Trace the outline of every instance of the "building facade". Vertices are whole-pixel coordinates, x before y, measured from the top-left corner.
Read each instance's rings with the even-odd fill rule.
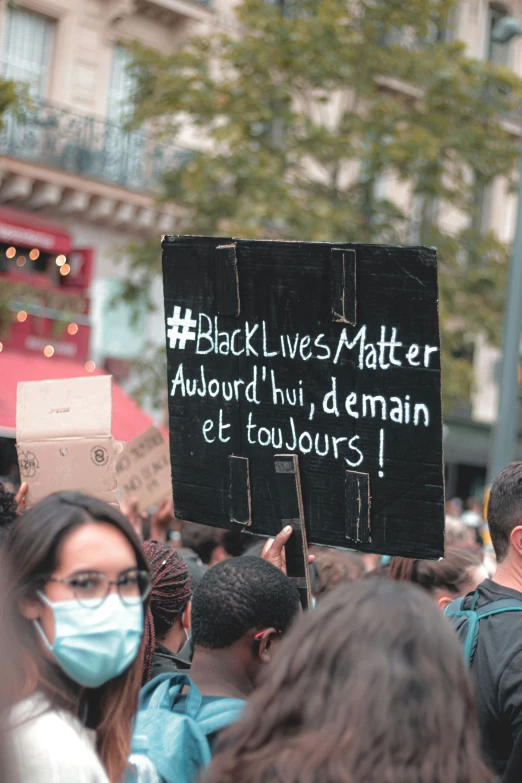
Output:
[[[0,133],[0,376],[12,386],[10,405],[0,400],[0,476],[9,472],[14,460],[14,404],[16,367],[31,365],[31,379],[79,375],[106,369],[125,384],[130,361],[139,354],[147,340],[159,342],[165,339],[161,311],[149,318],[144,311],[134,322],[126,306],[113,306],[126,265],[116,263],[130,241],[151,238],[159,239],[162,233],[175,232],[179,211],[175,205],[157,205],[158,181],[163,172],[183,163],[191,153],[190,146],[159,145],[145,129],[127,130],[132,82],[127,70],[129,55],[124,44],[134,40],[169,53],[184,37],[216,25],[219,11],[207,0],[23,0],[14,4],[0,0],[0,76],[23,85],[28,102],[21,112],[7,112]],[[160,283],[154,292],[161,307]],[[219,7],[226,12],[226,1]]]
[[[61,357],[98,363],[113,359],[131,359],[140,349],[141,342],[154,333],[158,324],[149,318],[136,326],[130,339],[124,311],[116,317],[108,304],[116,292],[124,269],[115,264],[119,249],[134,239],[153,237],[176,230],[177,212],[175,205],[157,206],[156,195],[160,174],[186,161],[191,149],[158,144],[146,130],[126,130],[132,81],[127,71],[129,55],[122,43],[135,40],[169,52],[181,38],[213,22],[215,12],[205,0],[25,0],[14,5],[3,2],[0,17],[0,76],[25,84],[30,103],[21,115],[8,112],[0,136],[0,271],[3,287],[14,291],[14,297],[4,290],[3,300],[10,299],[14,311],[22,298],[30,302],[6,334],[5,327],[1,347],[39,353],[54,361]],[[52,311],[74,313],[75,335],[56,327]],[[49,324],[42,324],[42,312],[47,313]]]
[[[489,345],[483,334],[477,334],[473,361],[474,381],[469,411],[463,411],[462,415],[446,416],[445,433],[445,445],[447,496],[457,495],[464,497],[475,494],[479,495],[484,487],[492,430],[497,414],[501,353],[499,349]],[[505,46],[492,42],[491,33],[496,21],[505,16],[515,16],[522,24],[522,1],[514,0],[505,3],[468,0],[460,3],[457,24],[457,36],[465,42],[470,56],[487,59],[511,69],[522,78],[522,39],[516,38]],[[517,195],[505,178],[498,178],[484,195],[482,220],[484,228],[495,232],[502,241],[509,243],[513,241],[516,227]],[[520,117],[505,120],[514,136],[520,137],[522,125]],[[522,459],[522,437],[518,438],[517,458]],[[463,220],[466,216],[449,215],[449,220]]]
[[[129,131],[126,127],[132,83],[127,68],[129,56],[123,44],[134,40],[168,53],[188,36],[228,24],[235,0],[19,0],[15,5],[0,0],[0,76],[25,84],[31,105],[23,114],[7,114],[0,135],[0,357],[15,353],[46,362],[74,361],[83,372],[103,366],[124,381],[130,361],[140,353],[147,339],[160,344],[164,339],[160,281],[155,288],[158,312],[132,321],[126,307],[111,305],[126,267],[115,263],[121,249],[132,239],[157,238],[163,233],[175,232],[183,205],[158,205],[156,198],[160,174],[186,161],[191,152],[191,134],[182,135],[180,146],[161,145],[144,129]],[[490,428],[496,413],[496,382],[499,353],[477,334],[475,385],[470,414],[445,423],[448,494],[467,495],[479,490],[484,479]],[[486,58],[510,67],[522,77],[522,43],[516,40],[504,47],[491,43],[491,28],[504,14],[522,18],[522,0],[502,4],[485,0],[460,0],[454,22],[454,34],[464,42],[471,57]],[[516,197],[501,179],[489,190],[484,206],[484,222],[508,242],[514,235]],[[440,207],[440,218],[448,228],[460,226],[468,217]],[[378,185],[408,199],[407,190],[390,180]],[[519,134],[520,124],[513,122],[513,133]]]

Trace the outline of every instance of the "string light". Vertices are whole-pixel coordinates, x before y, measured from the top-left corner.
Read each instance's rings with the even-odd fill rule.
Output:
[[[67,331],[69,335],[76,335],[78,331],[79,326],[75,323],[70,323],[67,328]]]
[[[51,345],[47,345],[43,350],[44,355],[48,358],[51,358],[54,354],[54,347]]]
[[[16,260],[16,264],[18,267],[22,267],[26,264],[26,260],[27,260],[25,256],[19,256]]]
[[[85,370],[88,372],[92,372],[96,369],[96,365],[94,361],[90,360],[85,363]]]
[[[70,270],[71,269],[69,264],[65,263],[60,267],[60,275],[65,276],[69,274]]]
[[[27,312],[23,310],[22,310],[17,313],[17,320],[22,323],[26,321],[28,316]]]
[[[40,251],[37,249],[35,248],[31,250],[29,254],[29,258],[33,261],[37,260],[38,259],[40,255]]]
[[[11,246],[6,251],[6,257],[10,259],[14,257],[16,255],[16,251],[17,252],[15,247]]]
[[[57,266],[61,267],[65,264],[67,260],[65,255],[62,254],[57,256],[55,262]]]

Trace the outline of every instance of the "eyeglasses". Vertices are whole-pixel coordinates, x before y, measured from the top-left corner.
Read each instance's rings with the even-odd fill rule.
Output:
[[[120,599],[124,605],[134,605],[138,599],[143,603],[150,594],[151,588],[150,575],[145,571],[132,569],[125,572],[116,580],[110,580],[107,575],[99,572],[81,572],[65,578],[57,578],[51,577],[46,581],[66,584],[70,586],[74,596],[80,605],[95,609],[102,605],[110,593],[111,586],[115,585]]]

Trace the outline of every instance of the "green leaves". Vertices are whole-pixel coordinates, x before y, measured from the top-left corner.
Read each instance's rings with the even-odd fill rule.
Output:
[[[510,70],[468,58],[461,43],[451,40],[452,0],[361,0],[355,4],[340,0],[285,0],[284,5],[245,0],[237,7],[237,25],[188,40],[171,56],[132,46],[136,84],[135,124],[148,123],[164,141],[183,143],[189,133],[197,152],[188,164],[165,174],[161,198],[178,202],[187,210],[183,232],[310,240],[342,240],[436,244],[439,248],[445,397],[448,408],[461,404],[471,381],[470,347],[478,330],[498,339],[508,253],[496,236],[480,232],[480,194],[497,176],[511,176],[517,161],[517,145],[504,119],[519,108],[522,85]],[[152,271],[149,251],[133,256],[132,277],[134,289],[143,292]],[[459,217],[437,225],[436,216],[444,213]]]
[[[19,85],[12,81],[0,78],[0,128],[4,126],[3,116],[8,110],[21,112],[28,102],[27,95],[27,91],[24,86]]]

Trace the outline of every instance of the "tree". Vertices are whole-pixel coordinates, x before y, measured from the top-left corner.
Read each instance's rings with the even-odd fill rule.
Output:
[[[24,116],[24,112],[30,107],[26,85],[19,84],[14,81],[0,78],[0,131],[5,127],[5,116],[9,112],[20,118]],[[25,301],[36,298],[34,289],[29,285],[20,283],[13,287],[1,286],[0,291],[0,336],[3,340],[8,336],[13,317],[10,306],[13,299],[19,296],[23,297]],[[68,306],[78,312],[85,307],[85,302],[73,295],[72,297],[62,297]],[[53,292],[47,292],[48,304],[52,304]]]
[[[70,291],[42,290],[35,289],[30,283],[18,282],[12,285],[0,287],[0,337],[3,341],[8,337],[14,320],[12,309],[12,301],[23,301],[25,308],[32,303],[46,306],[60,313],[60,317],[53,321],[52,336],[59,337],[65,330],[68,323],[78,314],[85,314],[86,304],[85,297],[81,296]],[[32,110],[34,105],[29,96],[28,85],[0,78],[0,131],[4,128],[6,115],[10,115],[22,122],[28,112]]]
[[[23,104],[26,100],[25,95],[25,90],[19,88],[15,82],[13,81],[0,78],[0,128],[2,128],[4,124],[3,119],[4,114],[8,111],[16,108],[20,111]]]
[[[165,173],[162,198],[180,203],[187,211],[183,232],[288,239],[434,244],[439,248],[444,397],[447,411],[469,401],[473,342],[480,330],[493,342],[499,339],[508,250],[493,233],[480,231],[484,190],[499,176],[511,178],[516,165],[518,145],[502,119],[517,109],[522,92],[522,84],[509,69],[466,57],[462,43],[451,39],[451,20],[456,0],[320,0],[289,0],[273,5],[255,0],[244,0],[237,10],[237,26],[188,40],[176,53],[167,55],[133,45],[133,72],[136,86],[134,123],[152,123],[163,141],[177,142],[181,128],[191,127],[195,138],[206,141],[182,167]],[[126,293],[143,295],[156,268],[143,250],[131,259],[133,285]],[[462,228],[450,230],[438,221],[441,208],[458,210],[463,217]],[[393,197],[400,187],[412,196],[402,201]]]

